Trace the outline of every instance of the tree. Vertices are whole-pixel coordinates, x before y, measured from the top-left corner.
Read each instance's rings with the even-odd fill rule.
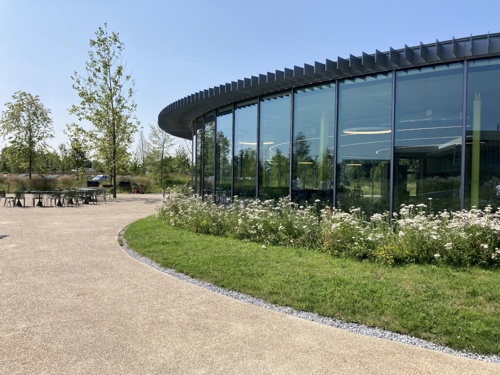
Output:
[[[57,150],[60,162],[59,169],[63,175],[68,170],[69,164],[69,151],[66,145],[66,144],[63,143],[58,145]]]
[[[160,174],[159,179],[161,187],[164,185],[164,180],[165,160],[168,153],[168,149],[173,146],[173,140],[171,136],[160,128],[157,123],[154,125],[150,124],[150,132],[149,139],[151,147],[152,154],[157,156],[160,166],[159,170]]]
[[[112,196],[116,198],[117,183],[116,178],[117,170],[130,159],[128,150],[133,142],[133,137],[138,128],[139,123],[134,114],[136,107],[133,97],[135,90],[133,81],[130,75],[125,74],[122,62],[122,53],[124,46],[116,32],[108,33],[106,22],[103,27],[99,27],[95,39],[90,39],[89,61],[86,62],[86,76],[81,76],[76,71],[72,77],[74,82],[73,86],[81,99],[80,104],[71,106],[70,113],[76,115],[80,121],[85,120],[94,125],[92,130],[82,130],[92,142],[99,157],[110,171],[114,187]]]
[[[9,143],[13,153],[21,160],[26,163],[29,177],[31,181],[33,167],[36,161],[37,155],[42,155],[49,147],[45,140],[54,138],[54,129],[52,125],[52,120],[50,116],[50,110],[44,107],[40,101],[39,97],[22,91],[17,91],[12,97],[15,101],[4,104],[7,108],[2,114],[0,121],[0,134]]]
[[[144,135],[142,128],[139,132],[139,137],[136,152],[136,160],[139,167],[141,169],[142,175],[145,175],[146,171],[146,160],[148,152],[149,146],[149,144],[147,140]]]
[[[66,130],[63,132],[69,137],[69,157],[71,161],[70,165],[72,165],[76,172],[76,178],[78,182],[79,176],[81,170],[85,165],[88,161],[89,142],[86,137],[87,135],[83,129],[78,125],[74,123],[66,124]]]

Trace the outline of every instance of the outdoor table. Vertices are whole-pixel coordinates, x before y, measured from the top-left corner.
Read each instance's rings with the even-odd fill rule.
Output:
[[[61,207],[63,207],[62,200],[62,196],[64,192],[62,191],[52,191],[48,193],[50,193],[56,197],[56,206]]]
[[[33,206],[35,206],[34,201],[38,199],[38,204],[37,202],[36,206],[41,207],[43,207],[43,195],[50,194],[54,196],[55,198],[56,206],[61,207],[63,206],[62,201],[62,196],[64,192],[65,191],[43,191],[35,190],[37,191],[32,191],[26,192],[34,195],[33,200]]]
[[[43,195],[49,193],[45,191],[30,191],[30,193],[34,195],[33,200],[33,206],[35,206],[35,200],[38,200],[38,202],[36,205],[36,206],[41,207],[43,207],[43,202],[42,204],[43,199]]]
[[[77,191],[78,192],[83,194],[83,204],[89,204],[91,199],[94,195],[95,191],[96,193],[97,188],[78,188]]]

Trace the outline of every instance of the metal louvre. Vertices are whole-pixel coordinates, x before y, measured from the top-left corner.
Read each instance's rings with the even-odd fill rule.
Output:
[[[437,41],[430,44],[421,43],[414,47],[406,46],[398,50],[390,48],[388,52],[381,52],[377,49],[374,54],[368,54],[363,52],[361,56],[350,55],[348,59],[338,57],[336,61],[326,60],[325,63],[316,62],[312,65],[306,64],[302,67],[296,66],[282,70],[242,79],[204,90],[185,97],[165,107],[160,113],[158,119],[159,126],[168,133],[181,138],[192,139],[191,124],[195,119],[205,113],[222,106],[250,98],[320,82],[353,77],[421,66],[453,62],[471,58],[493,57],[500,55],[500,33],[496,33],[451,40],[443,42]]]

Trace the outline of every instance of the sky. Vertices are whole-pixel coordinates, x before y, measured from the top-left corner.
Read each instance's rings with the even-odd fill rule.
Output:
[[[94,39],[97,29],[107,23],[109,32],[117,32],[125,46],[123,53],[126,71],[134,79],[136,92],[134,98],[137,105],[136,115],[148,137],[150,124],[156,124],[159,112],[169,104],[194,93],[240,79],[303,65],[362,54],[414,46],[452,39],[499,32],[500,1],[496,0],[371,1],[305,0],[134,0],[0,0],[0,113],[16,91],[24,91],[38,96],[43,105],[51,111],[56,137],[48,143],[54,148],[68,141],[63,131],[68,123],[77,122],[77,118],[69,114],[68,109],[80,101],[70,76],[76,72],[82,75],[88,60],[89,40]],[[0,138],[0,148],[7,144]]]

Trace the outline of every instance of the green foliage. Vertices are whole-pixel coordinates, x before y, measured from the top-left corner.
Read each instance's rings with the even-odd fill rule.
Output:
[[[33,168],[36,162],[48,148],[46,140],[54,137],[54,131],[50,114],[50,110],[45,108],[40,101],[39,97],[22,91],[17,91],[12,97],[15,101],[4,104],[7,109],[3,111],[0,121],[0,135],[6,139],[10,146],[11,154],[10,163],[14,164],[20,162],[25,163],[28,170],[29,178],[31,179]],[[12,170],[20,167],[11,165]]]
[[[500,216],[489,209],[465,211],[452,213],[445,211],[435,215],[427,212],[424,204],[403,206],[391,221],[388,213],[376,214],[367,219],[358,207],[347,212],[327,207],[322,208],[319,201],[310,206],[299,206],[285,198],[263,201],[237,201],[225,206],[172,192],[164,202],[158,213],[159,217],[165,218],[170,224],[192,230],[197,233],[215,234],[274,245],[315,249],[337,256],[345,256],[369,260],[390,265],[397,264],[443,264],[460,267],[477,266],[487,268],[500,268]]]
[[[116,32],[108,33],[106,23],[103,27],[99,27],[95,39],[90,39],[89,59],[86,63],[86,74],[82,76],[75,72],[72,78],[74,82],[73,87],[78,93],[81,100],[79,104],[71,106],[70,113],[76,115],[80,121],[87,121],[93,125],[93,130],[86,130],[77,125],[72,125],[77,133],[83,135],[83,139],[89,140],[97,154],[97,158],[103,160],[105,167],[110,173],[116,188],[116,175],[130,159],[128,150],[133,142],[133,136],[137,130],[139,124],[134,115],[136,107],[133,97],[135,90],[133,81],[130,75],[125,74],[122,62],[122,53],[124,46]]]
[[[132,184],[137,184],[142,185],[145,190],[145,192],[151,192],[153,189],[153,182],[150,177],[144,176],[135,176],[130,179],[130,180]]]
[[[49,179],[38,176],[33,176],[31,182],[30,180],[29,189],[32,190],[46,190],[44,191],[51,190],[55,188],[56,188],[56,180],[54,179]]]

